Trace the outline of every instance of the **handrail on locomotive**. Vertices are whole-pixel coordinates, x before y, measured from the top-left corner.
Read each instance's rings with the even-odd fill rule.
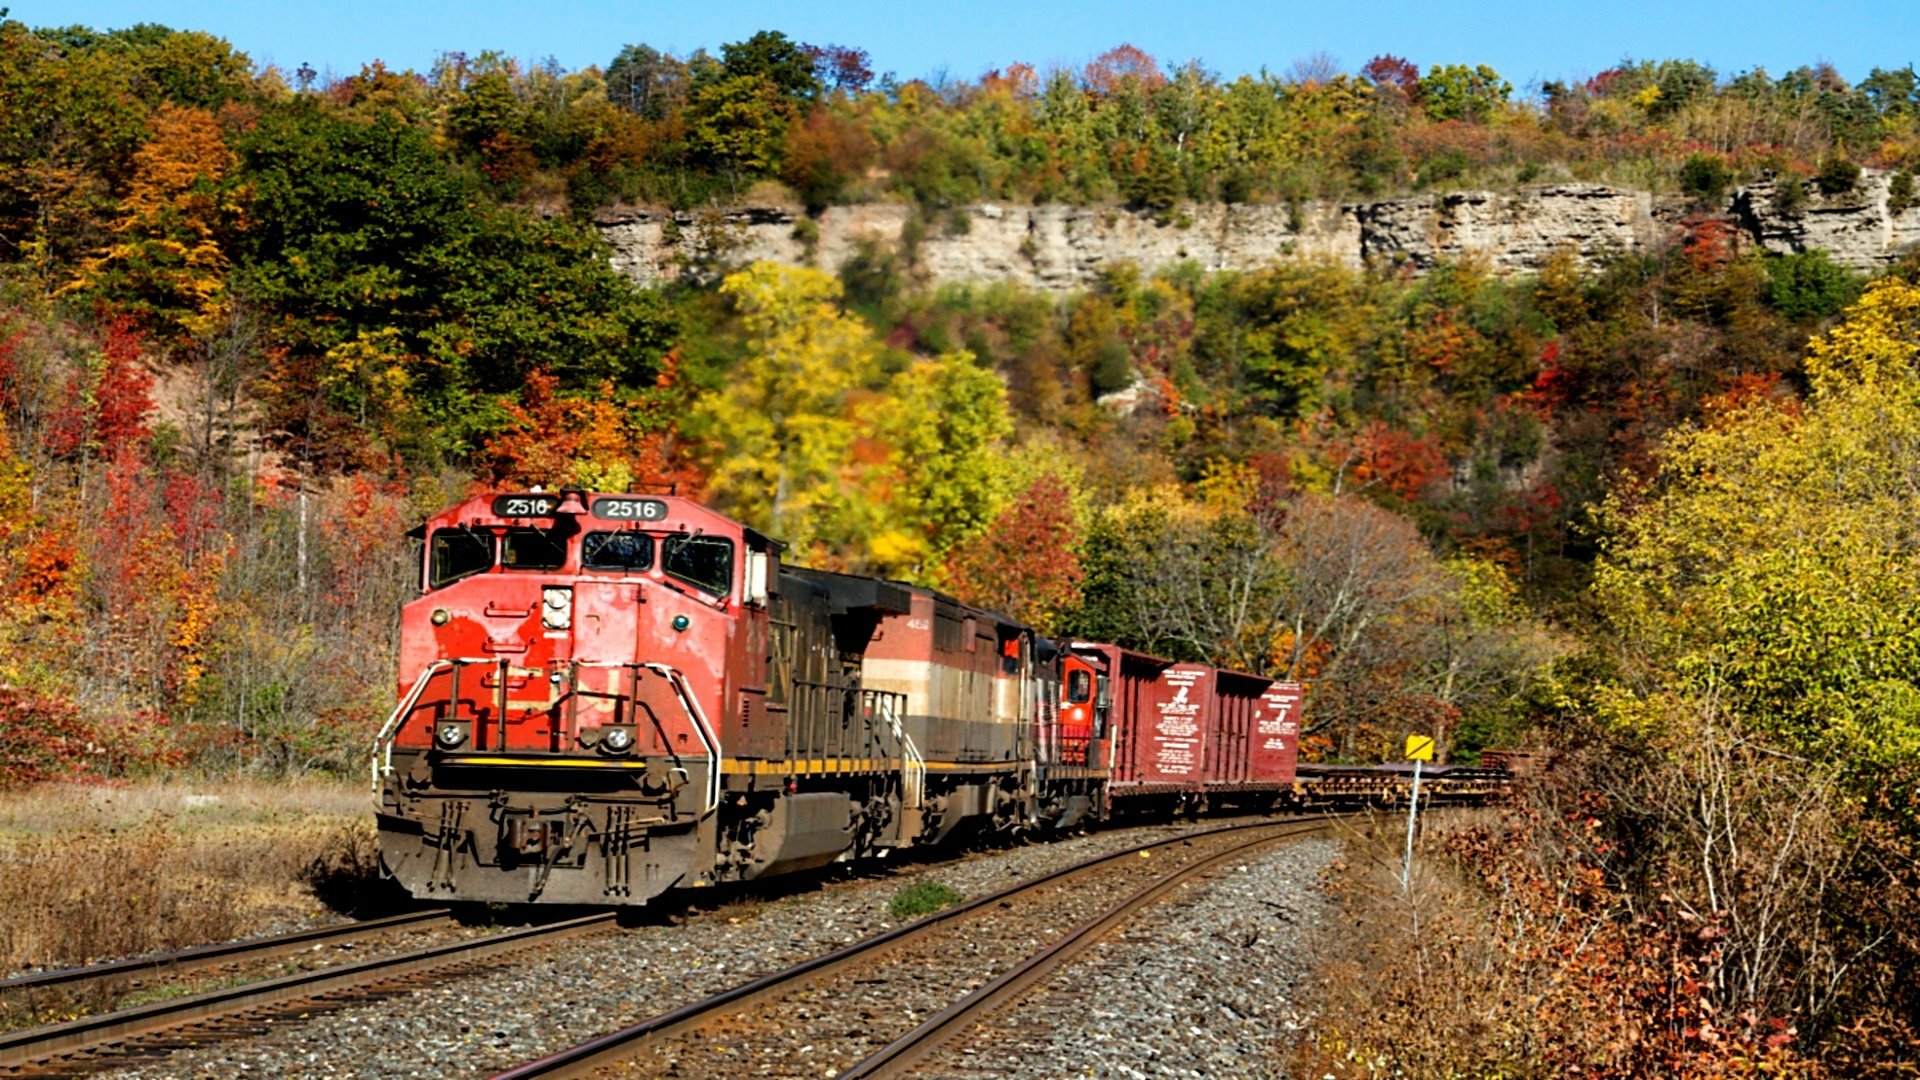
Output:
[[[595,661],[574,659],[567,662],[566,691],[568,730],[577,730],[578,702],[584,696],[611,698],[627,704],[631,712],[647,712],[657,729],[661,721],[648,710],[632,708],[639,700],[637,684],[639,670],[649,670],[667,680],[703,744],[706,768],[706,790],[702,819],[718,810],[720,800],[720,742],[682,673],[669,665],[646,661]],[[434,660],[425,668],[375,737],[372,761],[372,793],[378,808],[383,779],[392,775],[393,740],[419,705],[426,688],[437,675],[449,673],[452,683],[446,704],[457,709],[459,672],[463,667],[482,666],[497,669],[497,711],[504,729],[506,723],[509,659],[452,658]],[[579,673],[582,668],[621,670],[632,676],[632,692],[609,694],[580,688]],[[662,730],[662,742],[678,765],[679,756]]]

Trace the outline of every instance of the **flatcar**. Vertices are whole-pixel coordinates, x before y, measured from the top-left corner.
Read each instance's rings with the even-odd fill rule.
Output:
[[[1100,642],[1057,642],[1018,622],[921,586],[784,565],[782,544],[684,497],[566,490],[479,494],[429,518],[413,533],[421,542],[419,593],[402,610],[398,704],[375,738],[373,769],[381,853],[386,869],[415,896],[448,902],[641,905],[670,889],[742,881],[976,835],[1045,833],[1125,814],[1191,813],[1221,805],[1272,807],[1309,798],[1296,769],[1300,687],[1254,675],[1164,660]]]

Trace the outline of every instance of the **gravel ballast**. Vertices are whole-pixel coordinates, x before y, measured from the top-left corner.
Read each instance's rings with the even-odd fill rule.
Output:
[[[958,1078],[1001,1077],[1267,1077],[1283,1075],[1279,1062],[1304,1021],[1299,1006],[1312,960],[1310,940],[1325,914],[1319,875],[1339,850],[1335,840],[1307,839],[1281,845],[1182,888],[1051,979],[1048,984],[945,1048],[919,1072],[924,1075]]]
[[[937,879],[971,898],[1102,853],[1218,826],[1205,823],[1191,826],[1158,826],[1105,832],[1042,845],[974,854],[963,859],[811,887],[781,898],[745,898],[707,910],[692,910],[666,921],[542,949],[485,971],[383,1001],[356,1004],[258,1037],[211,1044],[121,1071],[119,1075],[162,1077],[256,1075],[439,1077],[485,1075],[535,1058],[898,925],[886,910],[897,891],[921,878]]]

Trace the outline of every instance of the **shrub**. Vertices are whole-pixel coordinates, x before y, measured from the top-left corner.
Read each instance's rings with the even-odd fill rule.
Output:
[[[1769,305],[1783,316],[1796,321],[1818,320],[1838,314],[1858,293],[1861,285],[1859,276],[1833,263],[1825,250],[1771,257],[1766,260],[1767,273],[1766,298]]]
[[[871,238],[863,238],[856,243],[854,253],[842,264],[839,273],[849,305],[858,307],[879,305],[897,296],[905,283],[899,258],[886,246]]]
[[[1683,193],[1703,201],[1719,200],[1733,179],[1732,171],[1721,156],[1715,154],[1695,153],[1687,158],[1680,171],[1680,182]]]
[[[792,238],[800,244],[807,258],[811,260],[816,252],[821,235],[819,225],[813,218],[804,216],[797,219],[791,232]]]
[[[902,887],[891,900],[888,910],[891,917],[902,920],[918,917],[947,908],[961,901],[964,897],[957,890],[935,879],[923,878]]]
[[[1830,197],[1853,191],[1857,185],[1861,174],[1861,167],[1845,157],[1831,156],[1823,161],[1815,177],[1815,182],[1822,194]]]
[[[1781,173],[1775,182],[1774,206],[1779,212],[1790,215],[1797,215],[1804,212],[1806,204],[1806,192],[1804,180],[1795,173],[1789,171]]]
[[[1889,213],[1896,216],[1916,204],[1915,193],[1914,176],[1911,171],[1903,170],[1896,173],[1891,179],[1889,185]]]
[[[1440,151],[1421,165],[1418,177],[1420,187],[1426,187],[1457,178],[1465,174],[1474,163],[1464,150],[1448,148]]]

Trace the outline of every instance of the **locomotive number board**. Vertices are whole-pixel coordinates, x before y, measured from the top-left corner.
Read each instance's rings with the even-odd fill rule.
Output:
[[[493,501],[492,510],[495,517],[508,518],[552,517],[561,500],[557,494],[513,494],[497,496]]]
[[[659,522],[666,519],[668,510],[666,503],[657,499],[608,497],[592,500],[591,515],[601,519],[621,521]]]

